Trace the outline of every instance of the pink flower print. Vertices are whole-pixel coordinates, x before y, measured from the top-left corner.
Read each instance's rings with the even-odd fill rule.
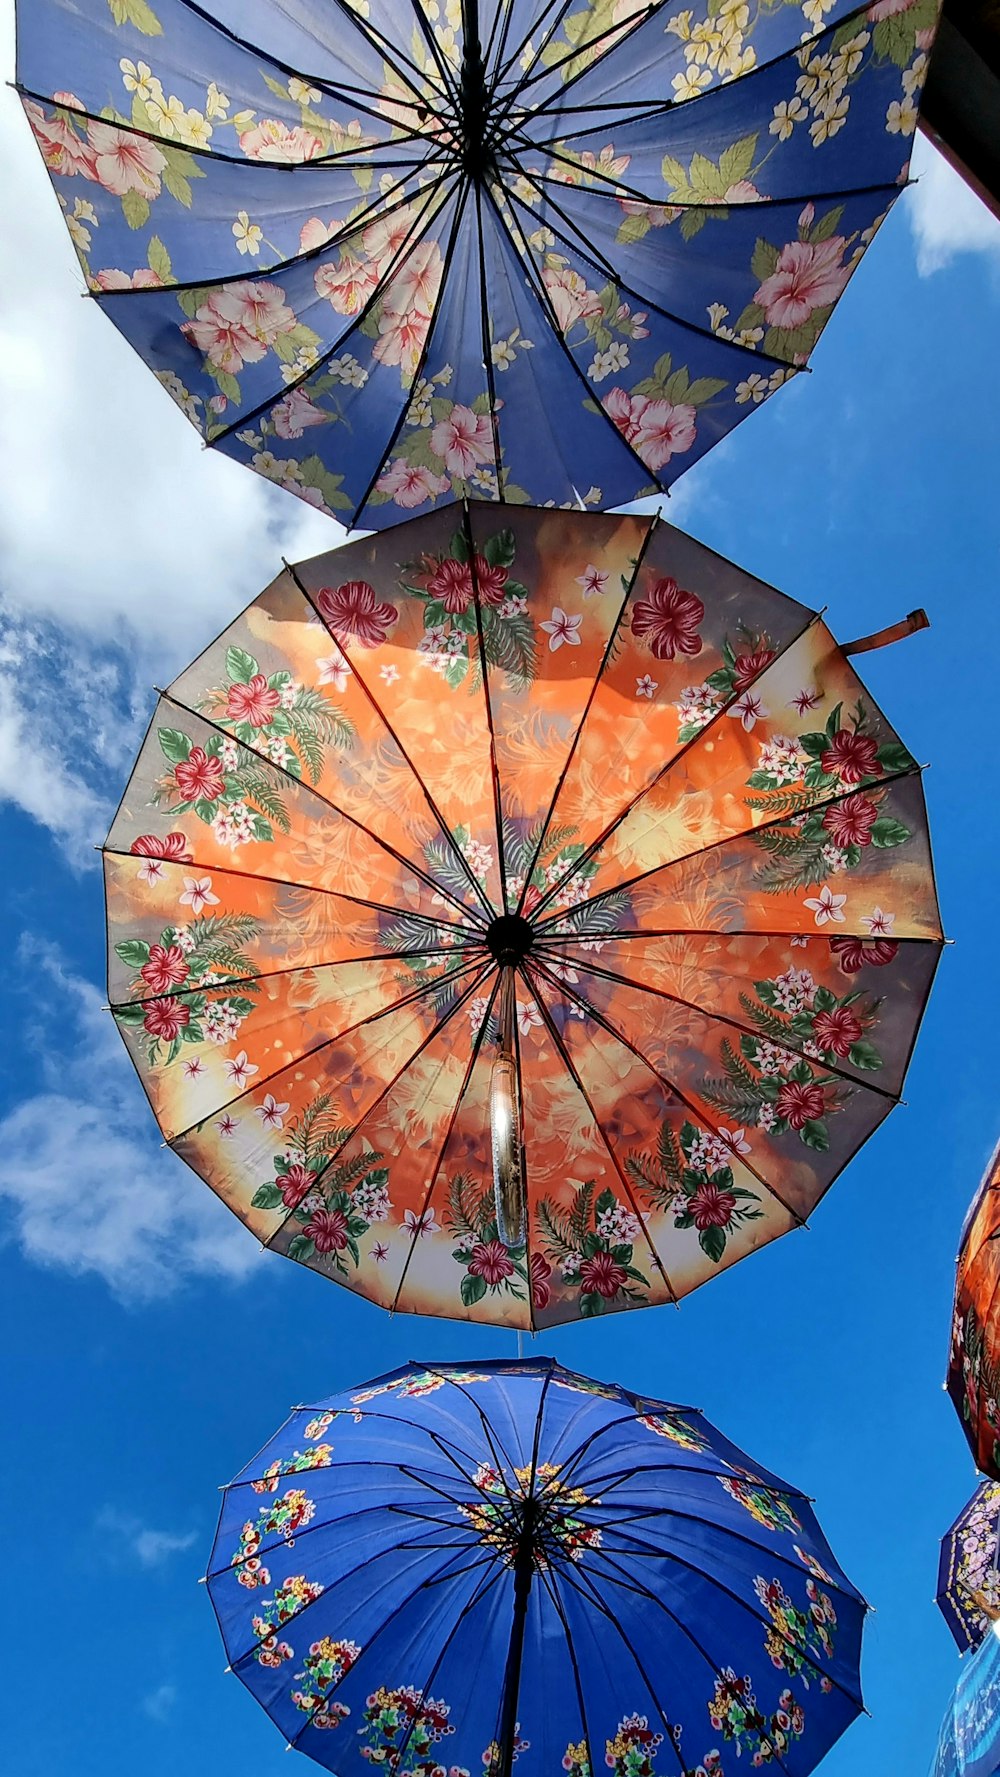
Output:
[[[271,411],[276,435],[284,439],[295,439],[302,436],[306,428],[330,423],[332,416],[309,399],[304,389],[300,387],[289,392]]]
[[[689,450],[696,438],[696,409],[688,404],[673,404],[664,400],[648,400],[637,415],[632,447],[651,471],[657,471],[674,455]]]
[[[231,1137],[235,1132],[238,1126],[236,1120],[227,1112],[221,1119],[217,1121],[216,1126],[222,1136],[225,1138]]]
[[[739,719],[745,731],[751,732],[758,720],[767,718],[769,714],[760,697],[748,689],[727,711],[728,716]]]
[[[847,899],[846,894],[834,895],[828,884],[824,884],[818,897],[807,897],[803,904],[814,913],[816,926],[821,927],[828,923],[843,923],[845,919],[843,909]]]
[[[579,631],[582,624],[582,615],[569,615],[556,605],[552,611],[550,619],[542,622],[540,626],[549,636],[549,649],[553,652],[557,651],[564,643],[571,646],[579,646],[581,642]]]
[[[317,594],[316,603],[320,613],[330,630],[338,640],[355,635],[364,647],[376,647],[384,643],[399,614],[396,605],[379,600],[374,588],[366,581],[348,581],[335,589],[323,588]]]
[[[320,137],[301,126],[289,127],[276,119],[263,119],[239,135],[240,148],[247,157],[255,160],[286,163],[297,163],[313,159],[324,152],[324,145]]]
[[[290,1107],[288,1103],[278,1103],[270,1092],[265,1097],[261,1105],[256,1108],[255,1114],[261,1117],[264,1129],[282,1129],[284,1115]]]
[[[218,906],[218,896],[211,891],[211,876],[185,876],[185,891],[181,897],[181,906],[189,906],[193,913],[201,913],[202,906]]]
[[[354,254],[347,249],[342,249],[338,265],[320,264],[314,274],[314,283],[318,296],[329,301],[336,312],[346,315],[357,315],[365,306],[377,288],[378,276],[376,269],[370,262]]]
[[[96,180],[94,155],[89,143],[77,135],[70,121],[54,113],[50,118],[37,103],[24,101],[24,109],[47,168],[52,172],[65,177],[80,175],[91,180]],[[81,109],[78,101],[74,99],[70,109]],[[64,95],[68,100],[73,95]]]
[[[432,1235],[440,1231],[440,1225],[436,1222],[432,1210],[425,1210],[419,1214],[408,1208],[404,1213],[403,1226],[406,1232],[414,1239]]]
[[[461,404],[456,404],[447,418],[437,423],[431,431],[430,444],[432,452],[441,459],[449,475],[457,479],[469,480],[477,468],[494,459],[494,444],[492,426],[489,416],[476,414],[472,409]]]
[[[658,682],[653,680],[648,673],[636,678],[636,697],[645,697],[652,700],[658,687]]]
[[[774,272],[762,282],[753,300],[762,306],[768,325],[785,329],[794,329],[804,324],[816,310],[834,304],[845,288],[850,272],[841,262],[846,245],[845,237],[833,236],[826,240],[813,244],[796,240],[785,245],[781,250]]]
[[[378,490],[401,508],[409,510],[436,499],[449,490],[450,483],[447,477],[437,475],[429,468],[408,463],[405,458],[400,457],[393,460],[377,481]]]
[[[242,1090],[250,1077],[259,1071],[258,1066],[249,1062],[246,1051],[242,1049],[232,1060],[226,1063],[226,1071],[229,1081],[238,1088]]]
[[[104,189],[119,197],[135,192],[149,201],[159,196],[161,188],[160,176],[167,164],[165,155],[149,140],[124,131],[108,123],[91,120],[88,125],[88,142],[93,156],[94,176]]]
[[[602,594],[605,590],[609,576],[608,570],[602,570],[589,563],[583,573],[576,578],[576,584],[582,588],[584,598]]]
[[[568,266],[547,267],[542,274],[543,282],[548,292],[559,328],[563,334],[567,334],[576,322],[602,312],[601,295],[588,287],[584,278]]]
[[[894,913],[886,913],[881,908],[876,906],[871,915],[863,916],[861,922],[867,927],[870,934],[873,938],[886,937],[892,937],[895,918]]]

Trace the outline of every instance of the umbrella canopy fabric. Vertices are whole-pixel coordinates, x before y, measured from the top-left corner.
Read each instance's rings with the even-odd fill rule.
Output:
[[[993,1479],[1000,1481],[1000,1258],[997,1237],[1000,1232],[1000,1144],[991,1159],[963,1227],[957,1264],[955,1299],[947,1387],[963,1425],[978,1468]]]
[[[1000,1639],[995,1624],[971,1660],[964,1664],[943,1722],[930,1777],[996,1777],[1000,1770]]]
[[[412,1777],[478,1772],[538,1777],[562,1770],[577,1777],[609,1768],[619,1777],[722,1777],[732,1758],[805,1777],[862,1708],[858,1668],[865,1603],[837,1565],[806,1498],[731,1445],[700,1413],[637,1397],[542,1360],[405,1367],[363,1387],[299,1409],[226,1490],[207,1580],[231,1667],[293,1745],[342,1777],[358,1777],[373,1765]]]
[[[392,1308],[526,1326],[676,1299],[742,1256],[804,1221],[837,1173],[895,1105],[942,943],[919,770],[819,618],[675,530],[642,517],[512,510],[480,505],[459,521],[440,513],[287,569],[161,698],[105,847],[111,1005],[167,1140],[267,1244]],[[506,1153],[524,1227],[502,1223],[490,1160]]]
[[[978,1647],[1000,1613],[1000,1573],[998,1569],[998,1530],[1000,1526],[1000,1482],[983,1481],[942,1540],[939,1565],[937,1602],[959,1647],[963,1652]]]
[[[349,524],[369,530],[462,496],[609,508],[668,485],[805,363],[847,282],[904,182],[939,0],[784,0],[753,7],[740,0],[484,0],[466,16],[456,0],[53,0],[33,0],[19,9],[18,87],[93,295],[209,443]]]

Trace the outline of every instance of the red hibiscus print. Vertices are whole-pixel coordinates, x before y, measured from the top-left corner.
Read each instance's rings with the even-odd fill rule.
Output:
[[[807,1122],[822,1117],[825,1109],[825,1096],[822,1086],[815,1082],[806,1083],[790,1081],[783,1084],[778,1094],[775,1106],[777,1117],[785,1119],[793,1130],[801,1131]]]
[[[697,596],[680,588],[673,578],[665,577],[655,581],[645,597],[637,601],[633,610],[631,625],[633,635],[645,640],[655,658],[673,660],[678,652],[686,656],[698,655],[702,648],[702,639],[698,633],[698,627],[705,615],[704,605]]]
[[[483,1278],[489,1286],[494,1287],[513,1274],[515,1268],[506,1247],[497,1238],[485,1243],[480,1242],[473,1247],[468,1268],[470,1273]]]
[[[447,557],[439,563],[427,584],[427,590],[433,598],[441,602],[451,615],[463,614],[472,601],[473,593],[472,573],[469,565]]]
[[[552,1267],[540,1253],[533,1253],[530,1258],[529,1267],[530,1294],[535,1307],[541,1311],[547,1306],[551,1296],[548,1280],[552,1274]]]
[[[176,861],[191,861],[192,855],[188,849],[186,836],[182,833],[175,831],[162,836],[148,834],[138,836],[132,843],[130,849],[131,853],[148,858]]]
[[[318,1251],[324,1253],[346,1249],[348,1239],[348,1227],[346,1215],[340,1210],[330,1211],[318,1209],[313,1214],[311,1219],[305,1226],[305,1232],[313,1241]]]
[[[859,1018],[849,1007],[842,1007],[817,1013],[813,1021],[814,1040],[821,1048],[832,1052],[841,1058],[846,1058],[853,1044],[859,1040],[863,1033],[863,1027]]]
[[[265,676],[255,673],[247,683],[236,683],[229,686],[226,713],[227,717],[236,722],[245,722],[260,730],[269,724],[274,713],[280,705],[280,692],[268,686]]]
[[[732,1192],[721,1189],[711,1181],[705,1181],[687,1201],[687,1208],[694,1220],[695,1227],[701,1232],[712,1226],[727,1227],[736,1208],[737,1201]]]
[[[776,657],[775,649],[760,648],[750,653],[736,655],[734,663],[734,692],[739,693],[748,688],[759,675]]]
[[[157,1000],[148,1005],[144,1017],[144,1028],[152,1036],[167,1042],[173,1042],[190,1022],[190,1009],[188,1005],[171,1000]]]
[[[354,635],[364,647],[375,647],[385,642],[399,615],[397,607],[392,603],[380,601],[373,587],[367,582],[355,580],[344,583],[336,589],[324,588],[317,595],[317,608],[337,640]]]
[[[152,944],[149,958],[140,971],[141,976],[154,994],[165,993],[185,980],[190,971],[183,952],[177,944],[166,947],[161,944]]]
[[[580,1277],[581,1287],[584,1292],[598,1294],[607,1299],[613,1298],[627,1281],[627,1274],[623,1267],[616,1263],[611,1254],[603,1251],[595,1254],[581,1265]]]
[[[873,737],[841,728],[833,736],[820,758],[821,769],[828,775],[839,776],[845,784],[857,784],[867,777],[882,775],[882,768],[877,756],[877,743]]]
[[[841,848],[851,845],[862,847],[870,843],[872,828],[878,816],[877,805],[864,795],[855,793],[840,803],[833,805],[826,810],[822,822],[824,829],[830,833],[834,843]]]
[[[847,974],[856,974],[864,965],[885,966],[894,960],[899,949],[898,941],[887,939],[864,940],[858,937],[847,936],[830,940],[832,952],[837,956],[840,967]]]
[[[475,582],[481,603],[491,606],[498,606],[503,602],[508,574],[506,567],[490,564],[483,555],[477,553],[474,557],[473,565]]]
[[[224,771],[218,758],[209,757],[201,746],[191,748],[188,760],[177,763],[174,774],[178,789],[185,801],[215,801],[222,795],[225,785]]]
[[[286,1172],[275,1179],[281,1194],[284,1205],[289,1209],[295,1208],[315,1182],[315,1174],[298,1161],[289,1166]]]

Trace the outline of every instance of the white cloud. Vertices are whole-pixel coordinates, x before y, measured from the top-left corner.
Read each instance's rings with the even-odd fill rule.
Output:
[[[65,969],[57,952],[40,940],[23,940],[20,959],[30,965],[33,1021],[24,1038],[38,1050],[44,1090],[17,1105],[0,1122],[0,1198],[8,1201],[7,1239],[16,1241],[25,1257],[47,1268],[100,1276],[122,1300],[139,1301],[170,1293],[198,1275],[239,1281],[258,1265],[261,1254],[254,1240],[198,1177],[159,1144],[151,1112],[139,1091],[126,1053],[96,987]]]
[[[198,1538],[198,1531],[176,1532],[150,1528],[133,1516],[108,1507],[98,1514],[94,1528],[100,1533],[105,1554],[113,1554],[147,1569],[162,1567],[174,1555],[191,1549]]]
[[[160,1684],[156,1689],[142,1698],[140,1705],[144,1713],[157,1723],[164,1723],[171,1713],[177,1697],[176,1686],[166,1682]]]
[[[911,173],[920,181],[903,198],[915,244],[918,273],[924,278],[947,266],[958,254],[974,252],[987,254],[1000,265],[1000,222],[924,136],[918,135],[914,150]]]
[[[283,553],[295,560],[334,546],[344,535],[342,527],[223,456],[203,450],[196,433],[93,301],[83,299],[83,281],[43,165],[15,93],[0,85],[0,161],[6,172],[3,217],[4,304],[0,322],[0,522],[5,593],[24,610],[56,617],[69,628],[140,651],[155,678],[170,677],[273,578]],[[0,0],[0,78],[13,78],[13,5]]]

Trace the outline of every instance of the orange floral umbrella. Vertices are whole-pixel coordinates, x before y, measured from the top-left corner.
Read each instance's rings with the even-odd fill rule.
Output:
[[[819,617],[656,519],[485,506],[427,517],[286,570],[162,696],[105,848],[112,1008],[167,1140],[266,1244],[393,1308],[523,1327],[674,1299],[805,1219],[835,1176],[895,1104],[942,943],[919,770]]]
[[[1000,1258],[1000,1148],[998,1144],[967,1215],[958,1255],[954,1312],[947,1387],[962,1422],[977,1466],[983,1473],[1000,1482]]]

